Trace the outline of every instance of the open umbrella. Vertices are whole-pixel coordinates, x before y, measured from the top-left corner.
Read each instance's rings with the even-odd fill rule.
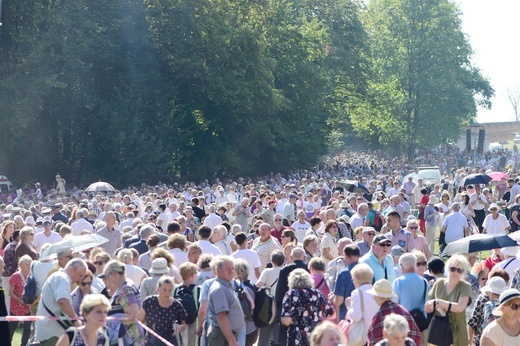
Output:
[[[497,181],[501,181],[504,177],[504,179],[508,179],[509,177],[510,176],[506,173],[500,172],[492,172],[487,174],[488,175],[493,179],[491,180]]]
[[[517,242],[507,235],[502,235],[474,234],[454,242],[448,243],[441,256],[450,256],[456,254],[465,254],[475,252],[488,250],[505,247],[517,246]]]
[[[108,239],[100,235],[94,234],[86,234],[88,235],[72,236],[66,237],[65,239],[52,245],[45,250],[42,254],[39,260],[45,260],[50,259],[56,257],[57,253],[67,250],[71,249],[76,252],[92,248],[103,244],[109,241]]]
[[[337,182],[337,185],[347,191],[352,193],[356,193],[359,192],[363,194],[370,194],[370,193],[366,187],[357,181],[343,180],[345,181],[341,181]]]
[[[461,184],[460,182],[459,186],[466,186],[472,184],[472,185],[479,184],[486,184],[493,179],[489,175],[485,174],[471,174],[462,179]]]
[[[104,193],[111,192],[115,192],[115,188],[110,184],[106,182],[100,182],[93,183],[87,187],[86,192],[106,192]]]

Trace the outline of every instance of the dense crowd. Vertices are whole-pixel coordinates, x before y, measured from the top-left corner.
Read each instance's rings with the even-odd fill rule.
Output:
[[[278,174],[257,178],[180,184],[132,187],[115,193],[88,193],[75,188],[66,191],[63,186],[43,192],[39,184],[14,196],[4,195],[5,204],[0,205],[2,224],[0,243],[2,282],[0,315],[66,317],[61,320],[46,318],[33,323],[23,322],[21,346],[37,339],[41,345],[164,345],[163,339],[174,345],[427,345],[519,345],[520,321],[520,261],[517,246],[495,249],[482,259],[480,253],[457,253],[445,261],[439,257],[443,248],[472,234],[485,233],[497,236],[515,232],[520,228],[520,185],[516,179],[514,158],[510,152],[491,152],[481,156],[469,156],[452,148],[416,153],[417,161],[387,159],[380,153],[342,154],[326,160],[313,171],[298,171],[286,176]],[[437,165],[443,174],[441,182],[432,185],[415,178],[414,171],[422,164]],[[499,178],[483,185],[460,183],[470,173],[504,172]],[[79,249],[69,241],[91,235],[100,243]],[[9,338],[13,336],[19,322],[1,323]],[[340,182],[346,178],[358,182],[352,193]],[[451,337],[438,340],[439,334]]]

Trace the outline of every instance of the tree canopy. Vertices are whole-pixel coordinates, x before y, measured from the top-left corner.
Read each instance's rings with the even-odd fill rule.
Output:
[[[0,167],[16,184],[32,180],[53,181],[57,171],[69,182],[86,183],[101,179],[120,184],[159,180],[167,181],[204,178],[216,175],[257,175],[272,171],[280,172],[312,166],[340,139],[341,143],[363,142],[374,146],[403,143],[402,149],[440,144],[458,136],[458,127],[475,116],[477,102],[489,102],[493,90],[470,61],[471,49],[460,27],[460,14],[450,1],[371,0],[367,9],[355,0],[241,0],[116,0],[100,3],[83,0],[43,0],[36,2],[4,2],[0,39]]]

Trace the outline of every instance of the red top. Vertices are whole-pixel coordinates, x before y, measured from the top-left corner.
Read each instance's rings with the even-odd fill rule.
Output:
[[[14,288],[14,293],[18,298],[22,299],[23,290],[24,290],[25,281],[22,277],[20,271],[17,271],[10,277],[9,282],[11,289]],[[24,316],[30,314],[30,307],[26,305],[20,303],[11,298],[10,299],[10,310],[12,315],[19,316]]]

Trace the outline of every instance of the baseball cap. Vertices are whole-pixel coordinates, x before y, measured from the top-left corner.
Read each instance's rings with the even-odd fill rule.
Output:
[[[373,244],[375,244],[377,245],[384,242],[390,242],[391,244],[391,240],[387,238],[384,234],[379,234],[374,237]]]

